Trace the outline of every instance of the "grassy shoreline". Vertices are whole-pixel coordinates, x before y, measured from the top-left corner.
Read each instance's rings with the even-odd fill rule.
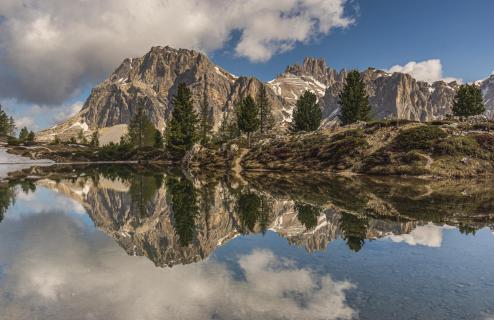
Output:
[[[363,123],[330,129],[322,129],[308,133],[288,134],[276,136],[259,136],[254,145],[249,149],[245,148],[243,139],[237,138],[221,146],[210,148],[198,146],[186,155],[186,161],[173,156],[164,149],[150,148],[134,148],[118,146],[98,148],[73,144],[65,145],[38,145],[25,147],[21,146],[9,147],[8,152],[33,159],[50,159],[57,163],[77,164],[132,163],[142,163],[158,165],[182,165],[193,168],[201,168],[231,171],[235,165],[235,171],[253,172],[293,172],[336,173],[344,175],[411,176],[427,177],[462,178],[490,177],[494,175],[494,134],[490,129],[494,126],[492,122],[456,122],[438,121],[429,123],[384,121]]]

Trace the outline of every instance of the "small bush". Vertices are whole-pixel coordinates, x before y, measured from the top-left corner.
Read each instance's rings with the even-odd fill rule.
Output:
[[[395,140],[394,144],[396,148],[402,151],[421,150],[427,150],[431,149],[434,144],[438,139],[445,138],[447,135],[443,130],[435,126],[427,125],[408,129],[403,131],[399,133]]]
[[[365,158],[362,168],[364,172],[369,171],[373,168],[379,166],[386,166],[392,163],[391,155],[387,152],[381,150],[376,152]]]
[[[468,122],[463,122],[459,124],[458,128],[465,131],[484,131],[488,132],[490,131],[494,131],[494,122],[492,121],[484,121],[480,122],[474,122],[476,123]]]
[[[480,147],[481,148],[486,151],[490,152],[494,152],[494,135],[484,134],[481,134],[474,136],[474,138]]]
[[[411,120],[403,119],[399,119],[401,120],[383,120],[371,121],[366,124],[366,128],[372,128],[370,129],[377,128],[384,128],[391,127],[402,126],[411,123],[415,123],[415,121]]]
[[[434,120],[428,123],[431,125],[439,126],[443,125],[446,125],[454,123],[454,121],[446,120]]]
[[[453,155],[451,156],[460,155],[465,155],[475,157],[482,157],[482,151],[479,145],[476,140],[472,137],[466,136],[468,137],[449,137],[441,141],[436,145],[434,149],[434,153],[441,155]]]
[[[405,163],[407,164],[411,164],[421,160],[423,159],[423,155],[417,151],[416,150],[412,150],[400,156],[400,160]]]
[[[135,150],[130,144],[117,144],[112,142],[98,149],[98,153],[100,160],[128,160]]]
[[[358,154],[361,150],[366,148],[368,144],[367,140],[363,137],[359,135],[355,136],[353,135],[349,135],[343,138],[341,136],[336,139],[333,138],[331,143],[325,147],[321,147],[318,152],[317,157],[321,160],[329,161],[332,164],[337,164],[344,159],[351,156]]]
[[[364,135],[363,131],[359,129],[352,129],[354,130],[349,130],[341,132],[332,136],[331,139],[332,142],[334,142],[345,139],[351,137],[355,138],[359,137],[363,137]]]
[[[20,140],[16,139],[18,138],[12,137],[9,136],[7,139],[7,142],[9,146],[19,146],[21,144]]]

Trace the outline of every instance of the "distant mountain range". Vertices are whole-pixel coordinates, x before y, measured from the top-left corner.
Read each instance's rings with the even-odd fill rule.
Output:
[[[62,138],[77,135],[81,129],[88,135],[95,129],[100,129],[103,141],[117,140],[126,131],[126,126],[139,107],[143,106],[157,128],[164,129],[172,109],[172,97],[176,92],[179,83],[184,82],[191,88],[197,110],[203,101],[207,101],[214,130],[218,130],[222,121],[231,116],[236,101],[248,95],[256,96],[260,86],[267,86],[275,119],[280,126],[289,122],[297,99],[306,90],[313,91],[318,96],[324,117],[327,121],[336,119],[339,110],[338,103],[338,94],[343,87],[347,70],[337,71],[327,66],[323,59],[305,58],[302,65],[292,65],[270,82],[266,83],[252,77],[238,77],[216,65],[204,54],[191,50],[162,47],[153,47],[147,54],[139,58],[127,59],[105,80],[92,90],[81,111],[69,120],[39,133],[38,138],[42,140],[52,140],[56,134]],[[455,82],[448,83],[440,81],[431,84],[414,79],[411,75],[400,73],[392,73],[370,68],[362,72],[367,88],[375,118],[396,118],[426,121],[440,118],[451,112],[454,97],[459,84]],[[487,109],[486,116],[494,117],[494,74],[488,78],[475,82],[481,87]]]

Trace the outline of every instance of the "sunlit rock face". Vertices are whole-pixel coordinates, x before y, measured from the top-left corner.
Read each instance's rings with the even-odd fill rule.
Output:
[[[486,107],[486,113],[490,119],[494,118],[494,74],[491,75],[491,76],[484,80],[480,82],[479,82],[482,92],[484,98],[484,102]]]
[[[443,81],[429,83],[417,80],[408,74],[400,73],[390,73],[373,68],[369,68],[361,73],[365,83],[369,100],[376,118],[396,118],[420,121],[428,121],[441,118],[451,113],[455,95],[459,87],[459,83],[453,82],[447,83]],[[268,83],[275,93],[283,97],[289,104],[283,109],[285,121],[290,121],[297,99],[306,90],[315,93],[319,100],[323,113],[323,118],[327,120],[335,120],[339,111],[339,94],[343,89],[348,71],[344,70],[338,71],[326,65],[325,59],[305,58],[303,64],[288,66],[284,72]],[[494,114],[494,75],[489,78],[478,82],[482,90],[487,111],[486,115],[491,118]]]
[[[207,103],[209,116],[214,131],[218,130],[222,121],[230,116],[235,105],[240,99],[249,95],[256,97],[259,90],[264,84],[255,78],[237,77],[211,62],[207,56],[194,50],[178,49],[167,47],[153,47],[147,54],[139,58],[125,59],[119,67],[104,81],[92,90],[81,111],[72,118],[61,124],[39,133],[39,139],[46,140],[55,135],[62,135],[66,132],[77,133],[81,128],[86,131],[90,131],[100,128],[112,127],[123,124],[128,124],[139,108],[143,107],[147,115],[158,129],[164,130],[173,108],[172,100],[177,91],[179,83],[185,83],[191,90],[195,108],[199,112],[201,105]],[[283,99],[267,88],[268,97],[271,102],[275,119],[281,120],[281,111],[285,103]]]
[[[417,81],[410,75],[402,73],[389,73],[376,69],[370,68],[361,73],[366,85],[369,101],[377,118],[381,119],[386,118],[396,118],[420,121],[428,121],[443,117],[447,114],[450,114],[455,94],[458,87],[457,83],[447,83],[440,81],[430,84],[426,82]],[[344,84],[344,80],[328,87],[324,99],[323,113],[327,116],[336,115],[339,111],[338,95],[342,91]],[[346,74],[340,78],[345,78]]]
[[[338,83],[343,83],[345,74],[346,73],[337,71],[331,68],[327,67],[326,63],[324,59],[308,58],[304,58],[303,65],[294,65],[288,66],[284,72],[268,83],[275,93],[283,98],[287,103],[283,110],[284,122],[291,122],[292,113],[296,105],[297,99],[307,90],[315,93],[319,100],[322,101],[328,88],[333,86]]]

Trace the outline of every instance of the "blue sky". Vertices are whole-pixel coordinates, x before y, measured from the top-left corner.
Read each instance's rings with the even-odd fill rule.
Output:
[[[474,81],[487,77],[494,69],[494,0],[415,0],[411,1],[399,0],[360,0],[353,3],[360,8],[355,24],[347,29],[334,31],[329,35],[309,45],[299,45],[293,51],[278,55],[266,63],[250,63],[244,60],[239,63],[239,59],[227,54],[216,53],[212,55],[214,61],[234,73],[258,76],[264,80],[268,80],[284,69],[286,65],[302,61],[305,56],[324,57],[329,66],[339,69],[346,68],[354,68],[363,69],[371,66],[377,68],[386,69],[394,65],[403,65],[410,61],[422,61],[432,59],[441,59],[445,75],[464,79],[466,81]]]
[[[40,3],[35,0],[4,0],[0,5],[0,103],[14,114],[20,124],[39,129],[49,126],[68,117],[77,110],[88,96],[91,88],[106,77],[126,57],[142,56],[154,45],[168,45],[203,50],[217,63],[234,74],[255,76],[267,82],[283,71],[287,65],[301,62],[305,56],[324,57],[329,66],[338,69],[375,67],[407,72],[424,81],[455,78],[468,82],[485,78],[494,70],[494,44],[492,40],[494,0],[411,0],[273,0],[268,2],[259,0],[189,0],[175,1],[147,0],[145,5],[139,5],[131,0],[81,1],[47,0]]]

